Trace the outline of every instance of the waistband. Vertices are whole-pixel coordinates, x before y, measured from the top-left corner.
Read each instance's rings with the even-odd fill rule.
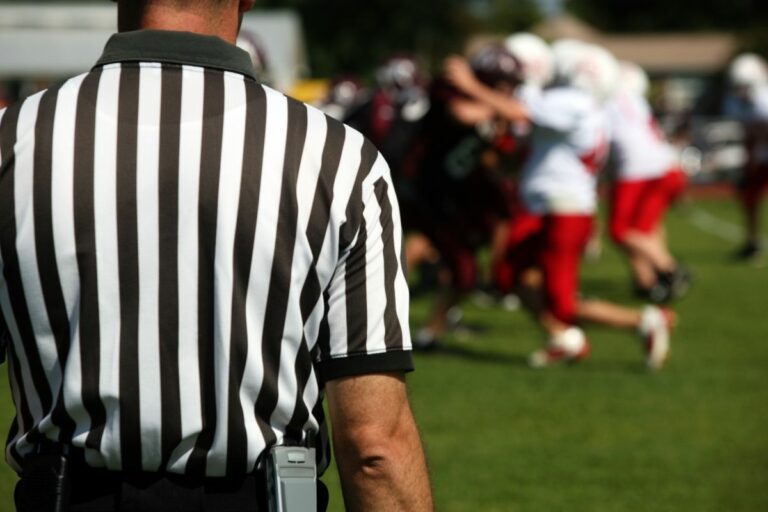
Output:
[[[37,450],[31,455],[63,455],[67,457],[69,471],[80,474],[90,474],[94,476],[101,476],[107,478],[122,478],[126,477],[148,479],[159,477],[164,478],[177,482],[188,482],[195,485],[202,485],[208,483],[216,484],[224,481],[243,480],[252,476],[258,476],[262,477],[267,473],[261,464],[256,470],[250,473],[242,473],[220,477],[212,477],[201,475],[180,474],[163,471],[126,470],[112,470],[107,468],[91,466],[87,463],[84,450],[70,445],[63,445],[53,441],[44,440],[37,445]]]

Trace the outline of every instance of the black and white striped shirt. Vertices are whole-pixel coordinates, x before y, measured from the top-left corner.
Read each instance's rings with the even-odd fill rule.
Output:
[[[399,252],[402,241],[399,214],[388,167],[375,148],[358,133],[315,110],[255,82],[247,55],[217,38],[182,33],[141,31],[114,35],[95,68],[0,112],[0,304],[9,335],[9,373],[17,414],[7,445],[7,459],[18,471],[22,457],[45,437],[83,449],[89,465],[117,470],[143,470],[213,476],[235,475],[253,471],[266,446],[288,439],[297,441],[322,428],[322,385],[327,380],[364,373],[411,370],[407,287]]]

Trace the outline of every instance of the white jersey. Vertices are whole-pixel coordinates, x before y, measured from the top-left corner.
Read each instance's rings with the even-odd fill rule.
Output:
[[[619,93],[606,105],[611,135],[612,150],[616,152],[617,173],[616,179],[621,182],[647,180],[661,177],[674,166],[678,158],[674,148],[667,142],[655,123],[650,107],[644,97],[636,94]]]
[[[759,124],[761,125],[768,124],[768,85],[765,85],[751,91],[750,99],[745,99],[739,96],[731,95],[726,97],[724,105],[724,113],[726,116],[744,123],[747,125]],[[764,136],[758,139],[755,145],[751,150],[753,154],[754,161],[760,164],[768,164],[768,142]]]
[[[596,188],[597,184],[596,173],[607,152],[607,124],[604,113],[592,96],[578,89],[567,87],[559,87],[543,91],[540,95],[529,95],[524,99],[530,114],[533,127],[531,139],[531,153],[524,167],[521,184],[523,200],[530,211],[539,214],[553,213],[560,214],[593,214],[597,206]]]
[[[726,117],[743,122],[763,122],[768,121],[768,84],[751,90],[748,98],[733,94],[726,96],[723,106],[723,112]]]

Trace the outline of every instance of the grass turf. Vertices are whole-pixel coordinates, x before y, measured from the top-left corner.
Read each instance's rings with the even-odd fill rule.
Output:
[[[682,320],[674,336],[672,357],[664,371],[653,376],[644,371],[640,347],[633,334],[594,327],[586,329],[594,349],[591,357],[579,365],[536,371],[525,368],[525,356],[539,346],[541,335],[526,314],[464,304],[466,323],[478,331],[470,337],[447,337],[448,352],[416,356],[417,371],[408,377],[412,401],[427,449],[438,511],[688,511],[768,511],[768,319],[768,269],[730,263],[728,256],[734,244],[700,230],[688,221],[686,206],[670,214],[668,224],[672,249],[693,268],[696,279],[693,291],[676,307]],[[626,268],[616,250],[606,243],[601,262],[584,264],[581,285],[586,294],[631,304]],[[694,205],[721,219],[738,223],[738,211],[732,202],[711,200]],[[0,469],[0,510],[10,510],[14,475],[4,464]],[[7,425],[12,417],[12,405],[5,376],[0,391],[0,424]],[[332,467],[324,478],[332,493],[331,511],[343,510],[336,473]],[[413,300],[412,327],[416,328],[428,313],[429,297]]]

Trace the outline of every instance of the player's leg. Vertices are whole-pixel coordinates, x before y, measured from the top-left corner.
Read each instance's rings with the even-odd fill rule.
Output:
[[[669,170],[664,177],[664,186],[667,196],[667,205],[668,207],[679,201],[685,192],[688,184],[688,178],[686,172],[681,167],[677,166]]]
[[[764,165],[748,172],[740,188],[739,195],[745,222],[745,243],[743,247],[736,255],[739,259],[750,260],[760,257],[764,249],[761,245],[760,228],[760,206],[768,184],[768,165]]]
[[[542,220],[541,216],[530,214],[520,207],[508,221],[499,225],[493,240],[491,254],[491,271],[495,290],[502,296],[511,292],[521,284],[520,279],[523,272],[530,267],[537,266],[537,254],[540,244],[539,237],[542,227]]]
[[[644,294],[656,284],[657,276],[657,270],[654,258],[648,256],[648,252],[657,253],[656,249],[645,241],[642,236],[638,237],[635,226],[639,211],[642,207],[643,198],[646,188],[646,181],[632,181],[628,182],[617,182],[612,189],[609,228],[610,235],[614,242],[622,248],[627,256],[632,273],[635,288]],[[669,264],[662,253],[661,258],[657,257],[655,259],[664,259],[663,264]]]
[[[669,249],[666,238],[659,235],[663,233],[663,219],[672,203],[681,195],[685,185],[684,176],[681,170],[672,170],[662,177],[648,182],[641,197],[641,201],[633,223],[633,230],[647,238],[649,242],[666,261],[673,261],[673,269],[655,268],[657,284],[649,290],[648,297],[655,302],[665,302],[670,299],[683,296],[689,290],[691,278],[690,273],[686,267],[678,262]]]
[[[543,234],[544,240],[540,258],[540,266],[542,270],[545,301],[546,306],[539,316],[539,323],[550,336],[544,348],[533,353],[529,359],[529,364],[534,367],[542,367],[565,361],[577,361],[587,356],[589,352],[589,344],[583,332],[576,325],[577,301],[579,269],[583,252],[591,234],[593,223],[592,216],[578,215],[561,216],[555,215],[546,217]]]
[[[646,363],[649,369],[656,370],[661,369],[668,357],[670,346],[670,333],[677,320],[675,313],[670,310],[651,305],[638,309],[631,308],[605,301],[597,300],[580,300],[577,306],[577,317],[581,322],[598,324],[620,329],[634,330],[638,334],[646,355]]]
[[[423,234],[418,232],[412,232],[407,235],[404,251],[405,253],[406,267],[409,271],[416,268],[421,264],[425,262],[434,262],[439,258],[439,254],[427,237]]]
[[[414,347],[418,349],[429,350],[437,348],[439,338],[446,333],[449,327],[448,313],[450,309],[457,305],[466,294],[473,290],[477,279],[477,268],[474,251],[471,247],[463,243],[456,234],[451,232],[449,227],[442,227],[433,241],[450,273],[450,282],[439,291],[429,318],[426,324],[414,337]]]
[[[669,250],[665,239],[657,236],[657,231],[670,204],[673,193],[667,182],[667,177],[634,182],[627,185],[632,192],[633,207],[628,225],[623,231],[613,229],[612,234],[628,255],[631,264],[636,273],[636,290],[641,296],[646,297],[655,302],[665,302],[686,292],[690,281],[688,271],[680,266]]]
[[[594,323],[620,329],[636,329],[639,327],[642,315],[640,310],[635,309],[622,306],[609,302],[595,299],[579,300],[577,306],[577,316],[581,322]]]
[[[423,293],[434,291],[440,284],[441,275],[440,254],[426,235],[417,231],[412,231],[406,235],[404,251],[405,257],[405,267],[408,273],[409,282],[412,278],[415,271],[418,280],[411,285],[411,293],[413,297]]]

